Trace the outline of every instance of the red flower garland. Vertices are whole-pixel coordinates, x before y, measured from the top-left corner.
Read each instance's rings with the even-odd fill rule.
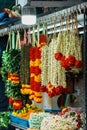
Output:
[[[76,68],[82,68],[83,63],[82,62],[81,60],[76,60],[75,63]]]
[[[31,47],[30,50],[30,62],[33,64],[30,64],[30,87],[32,91],[32,93],[30,95],[30,99],[35,101],[39,103],[40,102],[42,101],[42,98],[40,90],[41,84],[41,75],[40,77],[41,73],[41,67],[40,69],[41,58],[41,50],[40,49],[42,48],[38,47]],[[36,92],[40,95],[38,96],[37,94],[36,96]]]
[[[69,91],[68,90],[67,88],[63,88],[63,86],[58,85],[55,89],[55,87],[50,84],[52,83],[48,83],[47,90],[48,96],[52,98],[53,97],[57,95],[64,94],[65,94]]]
[[[66,68],[64,69],[68,71],[74,66],[79,69],[80,67],[81,69],[83,64],[81,60],[76,60],[76,59],[73,55],[69,55],[67,58],[64,56],[59,52],[57,53],[55,53],[55,59],[57,60],[61,60],[61,63],[62,67]]]

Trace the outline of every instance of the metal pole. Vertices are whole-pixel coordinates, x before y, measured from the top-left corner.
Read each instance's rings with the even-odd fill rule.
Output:
[[[85,128],[86,126],[85,130],[87,130],[87,9],[85,9],[84,18],[84,36],[83,49],[83,62],[84,70],[83,68],[84,72],[83,70],[84,81],[85,95],[85,109],[86,117],[86,121]]]

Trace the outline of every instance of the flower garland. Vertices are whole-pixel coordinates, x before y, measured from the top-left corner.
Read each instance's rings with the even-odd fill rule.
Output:
[[[2,62],[4,63],[5,60],[6,62],[7,68],[5,67],[6,68],[1,70],[6,70],[4,71],[8,73],[4,76],[8,76],[7,77],[5,81],[5,93],[6,95],[9,99],[10,101],[10,97],[13,97],[11,98],[15,100],[20,99],[21,101],[22,96],[20,92],[20,86],[21,88],[20,81],[20,77],[19,75],[20,71],[19,67],[20,69],[20,50],[18,49],[12,49],[3,53],[5,56],[3,58]],[[13,105],[13,101],[11,104],[9,101],[9,105],[10,105],[12,109],[14,109]],[[4,68],[4,66],[1,67]],[[6,56],[8,57],[5,57]]]
[[[18,74],[14,73],[12,73],[8,72],[8,80],[15,84],[19,84],[20,82],[20,78]]]
[[[59,61],[60,59],[62,66],[63,67],[64,67],[66,71],[69,71],[76,72],[74,71],[79,72],[81,70],[82,66],[82,59],[81,46],[81,42],[82,42],[78,35],[76,35],[76,34],[72,32],[66,31],[67,32],[63,32],[62,31],[63,35],[64,36],[61,38],[66,40],[62,42],[61,47],[62,48],[58,49],[54,56],[55,56],[55,59]]]
[[[20,65],[21,63],[20,70],[20,76],[21,86],[22,86],[20,91],[22,91],[20,92],[24,95],[30,94],[30,84],[29,86],[30,82],[30,72],[29,63],[30,59],[28,58],[30,58],[29,53],[29,49],[31,45],[30,44],[26,44],[22,47],[21,52],[21,61]]]
[[[52,39],[48,47],[47,45],[46,45],[42,47],[42,53],[41,57],[42,56],[41,60],[42,64],[41,79],[42,90],[47,92],[50,97],[56,96],[57,95],[62,94],[67,92],[66,85],[66,81],[65,70],[61,67],[61,63],[54,58],[54,55],[57,51],[60,42],[58,40],[59,36],[58,38],[55,39],[55,38]],[[62,42],[61,43],[62,45]]]
[[[48,83],[48,49],[49,49],[47,45],[46,45],[42,47],[41,56],[41,61],[42,65],[41,70],[41,88],[42,90],[41,91],[45,92],[46,91],[46,87]]]
[[[39,103],[42,102],[42,96],[40,91],[41,81],[41,52],[40,47],[31,47],[30,50],[30,87],[32,91],[31,92],[29,97],[31,100],[35,100],[34,101]]]

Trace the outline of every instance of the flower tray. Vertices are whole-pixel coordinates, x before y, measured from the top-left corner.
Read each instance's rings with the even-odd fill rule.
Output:
[[[29,121],[18,117],[18,124],[22,126],[30,128],[29,127]]]
[[[18,123],[18,117],[16,116],[11,115],[13,114],[9,114],[10,118],[11,118],[11,122],[19,124]]]

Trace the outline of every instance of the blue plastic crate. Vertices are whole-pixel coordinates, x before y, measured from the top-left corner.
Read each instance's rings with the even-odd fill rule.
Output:
[[[61,112],[60,108],[59,110],[49,109],[45,109],[45,112],[48,112],[57,114],[57,113]]]
[[[29,121],[18,117],[18,124],[25,127],[29,128],[30,124],[29,126]]]
[[[18,117],[16,116],[11,115],[13,114],[9,114],[10,118],[11,118],[11,122],[16,123],[18,123]]]

